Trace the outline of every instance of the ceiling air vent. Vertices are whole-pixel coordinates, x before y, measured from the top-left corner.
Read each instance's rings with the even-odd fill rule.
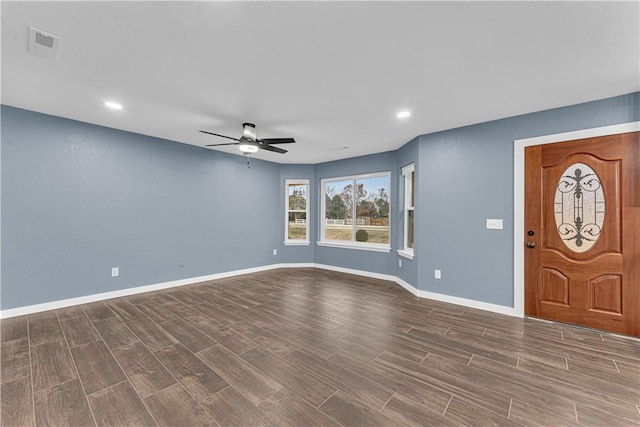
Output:
[[[29,44],[28,51],[33,55],[47,59],[54,60],[56,59],[58,49],[60,42],[60,38],[34,28],[30,26],[29,31]]]

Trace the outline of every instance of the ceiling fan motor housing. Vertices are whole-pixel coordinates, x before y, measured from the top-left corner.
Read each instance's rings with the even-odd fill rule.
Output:
[[[251,123],[243,123],[243,138],[250,139],[248,140],[256,141],[257,139],[257,135],[255,127],[255,124]]]

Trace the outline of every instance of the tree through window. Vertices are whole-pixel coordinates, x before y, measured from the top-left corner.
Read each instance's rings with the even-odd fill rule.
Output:
[[[350,243],[356,245],[388,247],[390,242],[390,172],[380,173],[322,180],[322,188],[324,195],[322,210],[323,223],[321,241],[326,242]]]
[[[285,184],[286,190],[286,217],[285,244],[309,244],[309,239],[308,214],[309,198],[308,200],[309,186],[309,180],[286,180]]]

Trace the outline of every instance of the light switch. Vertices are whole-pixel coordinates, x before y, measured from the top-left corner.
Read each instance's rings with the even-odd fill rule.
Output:
[[[486,222],[486,228],[489,229],[503,229],[503,219],[487,219]]]

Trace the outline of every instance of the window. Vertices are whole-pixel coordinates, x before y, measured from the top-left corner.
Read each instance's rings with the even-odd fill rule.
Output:
[[[413,258],[414,252],[414,214],[415,192],[415,167],[414,163],[402,168],[402,181],[404,189],[404,198],[403,205],[404,221],[403,248],[398,251],[401,255],[409,258]]]
[[[389,194],[390,184],[390,172],[384,172],[364,175],[325,179],[321,181],[323,197],[321,215],[323,219],[321,227],[321,241],[317,244],[327,246],[352,247],[373,250],[388,251],[390,246],[390,198]]]
[[[285,180],[286,213],[285,236],[285,245],[305,244],[309,244],[308,212],[309,208],[308,194],[309,194],[309,180]]]

